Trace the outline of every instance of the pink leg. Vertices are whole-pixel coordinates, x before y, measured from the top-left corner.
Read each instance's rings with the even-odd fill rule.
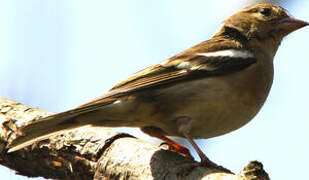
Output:
[[[198,154],[201,160],[200,165],[206,167],[217,169],[230,173],[232,173],[231,171],[221,166],[219,166],[207,158],[207,157],[201,150],[191,137],[188,133],[183,133],[186,138],[193,147]]]
[[[143,127],[141,130],[147,134],[153,137],[159,138],[160,139],[166,142],[170,150],[183,154],[184,156],[188,158],[193,159],[192,155],[190,153],[189,149],[182,145],[172,140],[167,137],[165,132],[159,128],[155,127]]]

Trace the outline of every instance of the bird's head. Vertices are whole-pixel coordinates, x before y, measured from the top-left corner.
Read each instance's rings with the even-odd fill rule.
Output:
[[[290,16],[286,10],[278,6],[271,4],[258,4],[245,8],[240,11],[229,17],[223,22],[222,26],[215,36],[230,35],[227,33],[235,33],[252,44],[260,44],[261,46],[268,45],[275,48],[274,51],[276,51],[276,49],[279,45],[283,37],[294,31],[307,25],[309,25],[307,22],[296,19]]]

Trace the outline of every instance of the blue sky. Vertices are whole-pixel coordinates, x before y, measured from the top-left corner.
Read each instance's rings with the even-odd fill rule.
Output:
[[[56,0],[51,1],[30,0],[26,1],[0,1],[0,8],[0,84],[0,96],[16,100],[24,104],[55,112],[63,111],[76,106],[104,93],[115,84],[137,71],[148,66],[164,60],[177,53],[211,37],[225,17],[247,5],[246,1],[230,0],[211,1],[199,0],[192,1],[160,0],[150,2],[133,0],[112,1],[92,0],[94,1],[70,0],[66,1]],[[304,179],[303,174],[298,172],[306,172],[309,148],[308,143],[309,131],[307,130],[309,117],[308,112],[309,93],[308,76],[308,46],[304,43],[309,41],[309,27],[296,32],[285,38],[275,57],[275,79],[270,95],[260,113],[248,124],[242,128],[229,134],[207,140],[198,140],[200,146],[209,157],[217,163],[237,172],[251,160],[260,160],[272,179]],[[289,10],[294,17],[309,21],[309,1],[291,1],[280,5]],[[0,174],[10,179],[26,179],[25,177],[17,176],[10,170],[1,167]],[[148,141],[153,140],[134,129],[121,129]]]

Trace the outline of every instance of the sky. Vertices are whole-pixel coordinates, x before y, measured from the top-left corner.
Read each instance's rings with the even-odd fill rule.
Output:
[[[97,96],[101,95],[115,84],[141,69],[162,61],[202,41],[209,39],[216,30],[224,18],[248,5],[248,1],[228,0],[209,1],[205,0],[186,1],[172,0],[143,1],[131,0],[114,1],[94,0],[90,1],[74,0],[64,1],[60,0],[46,1],[37,0],[17,1],[10,1],[2,0],[0,4],[0,37],[0,96],[17,101],[30,106],[54,112],[61,112],[77,106]],[[271,92],[263,108],[251,122],[240,129],[226,135],[206,140],[197,140],[200,146],[211,160],[235,172],[239,171],[251,160],[260,160],[272,179],[304,179],[307,168],[309,146],[308,142],[309,132],[307,128],[309,124],[308,106],[309,99],[308,70],[309,62],[307,56],[308,45],[304,43],[309,41],[309,26],[293,33],[283,40],[275,58],[275,77]],[[281,1],[280,5],[289,11],[296,18],[309,21],[309,1]],[[28,179],[21,176],[15,175],[13,171],[0,166],[0,174],[7,179]],[[132,134],[142,139],[156,143],[161,143],[146,136],[137,129],[118,129]]]

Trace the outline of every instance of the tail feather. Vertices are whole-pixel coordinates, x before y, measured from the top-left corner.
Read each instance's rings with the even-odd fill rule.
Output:
[[[76,121],[75,118],[78,118],[79,115],[89,112],[97,110],[103,107],[108,104],[112,103],[113,101],[108,102],[97,104],[90,104],[86,106],[79,107],[68,111],[52,115],[38,120],[33,123],[28,125],[21,129],[24,136],[20,136],[16,138],[13,142],[8,145],[9,149],[8,152],[13,152],[21,149],[37,141],[43,140],[48,138],[53,135],[75,128],[87,125],[91,125],[89,121]]]
[[[44,127],[39,127],[40,131],[37,131],[37,130],[30,133],[29,133],[25,136],[21,136],[16,139],[10,144],[9,143],[10,150],[9,148],[8,153],[12,152],[17,151],[26,147],[36,142],[47,139],[52,136],[77,127],[72,127],[72,126],[68,124],[63,124],[65,125],[52,127],[48,126]],[[37,127],[33,127],[35,128],[37,129]]]

